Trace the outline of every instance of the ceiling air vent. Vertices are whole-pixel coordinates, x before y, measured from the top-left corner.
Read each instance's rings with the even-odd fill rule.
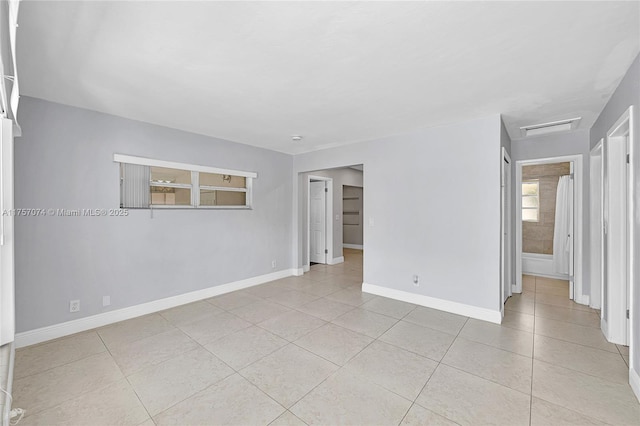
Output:
[[[576,129],[582,117],[575,118],[551,122],[539,124],[524,126],[520,128],[523,136],[533,136],[564,131]]]

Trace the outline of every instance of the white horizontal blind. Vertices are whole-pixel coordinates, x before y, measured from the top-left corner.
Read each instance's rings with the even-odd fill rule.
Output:
[[[150,167],[142,165],[121,163],[121,208],[149,208],[150,204]]]

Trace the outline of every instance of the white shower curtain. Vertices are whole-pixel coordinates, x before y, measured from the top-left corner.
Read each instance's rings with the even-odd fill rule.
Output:
[[[573,182],[569,176],[560,176],[558,184],[556,198],[555,223],[553,245],[553,266],[555,273],[570,274],[570,258],[573,228],[573,186]]]

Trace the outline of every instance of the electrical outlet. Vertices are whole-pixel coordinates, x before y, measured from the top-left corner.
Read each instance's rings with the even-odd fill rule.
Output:
[[[103,296],[103,307],[109,306],[111,304],[110,297],[111,296]]]
[[[419,277],[418,275],[414,275],[413,278],[413,282],[414,286],[418,287],[419,285]]]
[[[69,312],[73,313],[74,312],[79,312],[80,310],[80,300],[71,300],[69,303]]]
[[[272,269],[275,269],[277,264],[276,260],[272,260],[271,265]]]

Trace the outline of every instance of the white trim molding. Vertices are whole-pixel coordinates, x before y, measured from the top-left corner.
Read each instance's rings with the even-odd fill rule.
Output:
[[[257,178],[257,172],[250,172],[205,166],[170,161],[153,159],[145,157],[141,157],[115,153],[114,156],[114,162],[131,164],[169,168],[194,171],[208,173],[232,175],[250,178]]]
[[[516,234],[515,260],[516,274],[516,293],[522,293],[522,232],[522,168],[526,165],[531,165],[548,164],[562,162],[573,162],[574,186],[574,231],[573,236],[574,252],[574,266],[573,270],[574,274],[574,301],[584,304],[585,298],[583,294],[583,267],[584,263],[583,250],[583,189],[584,181],[583,154],[578,155],[572,155],[516,161],[516,189],[515,210],[516,216],[515,228]]]
[[[343,245],[343,249],[344,248],[359,250],[363,250],[363,245],[353,244],[344,243]]]
[[[330,259],[329,258],[328,264],[331,265],[339,264],[344,262],[344,256],[341,256],[336,258]]]
[[[632,389],[635,395],[639,402],[640,402],[640,375],[636,372],[634,368],[630,368],[629,373],[629,382]]]
[[[280,271],[203,289],[124,308],[106,312],[70,321],[15,334],[15,344],[17,348],[23,347],[62,337],[145,315],[161,311],[186,304],[213,297],[294,275],[298,273],[299,269],[286,269]]]
[[[493,310],[427,296],[403,291],[366,283],[362,283],[362,290],[363,292],[418,305],[477,319],[497,324],[500,324],[502,320],[502,315],[500,310]]]

